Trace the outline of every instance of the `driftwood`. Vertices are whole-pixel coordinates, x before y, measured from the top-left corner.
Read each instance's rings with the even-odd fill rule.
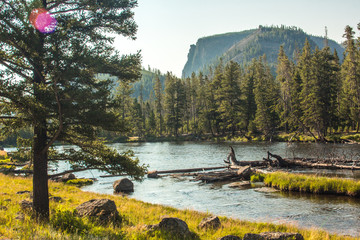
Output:
[[[237,170],[230,169],[223,171],[216,171],[204,173],[198,173],[194,180],[197,180],[202,181],[207,183],[225,181],[249,180],[252,173],[252,169],[248,166],[241,168]]]
[[[356,170],[360,170],[360,166],[355,165],[360,161],[347,160],[337,159],[324,159],[302,158],[295,158],[291,159],[283,158],[281,156],[273,154],[267,151],[268,155],[266,161],[271,161],[276,164],[277,163],[270,159],[271,158],[275,158],[279,167],[302,167],[311,168],[334,169],[343,169]]]

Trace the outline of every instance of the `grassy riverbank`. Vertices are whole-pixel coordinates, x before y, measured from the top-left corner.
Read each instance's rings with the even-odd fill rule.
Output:
[[[29,193],[17,194],[20,191],[32,191],[32,183],[30,178],[12,177],[0,174],[0,238],[21,239],[133,239],[167,239],[166,236],[159,232],[150,233],[145,227],[145,225],[156,224],[160,222],[162,216],[177,217],[185,221],[188,225],[190,230],[196,234],[196,239],[217,239],[223,236],[231,234],[242,237],[246,233],[257,233],[269,231],[294,232],[298,232],[302,234],[305,239],[360,239],[346,236],[331,235],[328,233],[318,229],[299,229],[294,226],[288,225],[277,225],[266,223],[257,223],[237,220],[221,217],[222,228],[215,230],[201,230],[197,228],[202,219],[210,215],[209,213],[202,213],[190,210],[179,210],[169,207],[146,203],[122,196],[107,195],[85,192],[76,187],[54,182],[49,182],[49,188],[50,196],[59,197],[63,198],[60,202],[50,201],[51,215],[51,222],[40,224],[34,222],[29,215],[21,210],[19,203],[23,200],[29,199]],[[110,225],[100,226],[95,223],[85,219],[81,219],[73,215],[74,209],[83,202],[93,199],[99,199],[106,198],[115,201],[118,210],[123,220],[121,224],[116,226]]]
[[[333,178],[300,174],[294,174],[282,172],[275,172],[273,173],[265,174],[264,179],[264,183],[268,186],[274,187],[283,191],[290,191],[305,192],[319,194],[334,194],[351,196],[356,197],[360,197],[360,181],[353,180],[349,179],[337,178]]]

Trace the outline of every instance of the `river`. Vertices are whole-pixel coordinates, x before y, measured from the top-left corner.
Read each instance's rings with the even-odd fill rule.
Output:
[[[176,178],[168,176],[158,179],[151,179],[145,178],[142,182],[134,181],[134,192],[129,197],[147,202],[171,206],[181,209],[190,209],[238,219],[256,221],[263,221],[275,223],[289,223],[308,228],[320,228],[330,232],[345,235],[360,236],[360,200],[343,196],[301,194],[297,193],[283,193],[279,192],[267,193],[257,191],[259,186],[244,188],[231,188],[228,183],[205,184],[197,181],[192,181],[191,177]],[[149,170],[165,170],[221,166],[229,151],[229,143],[197,142],[165,142],[161,143],[132,143],[112,144],[111,146],[120,151],[133,150],[142,163],[149,165]],[[267,151],[285,157],[314,157],[343,156],[348,158],[359,159],[360,153],[360,145],[297,143],[232,143],[237,159],[241,161],[260,160],[267,155]],[[93,177],[99,179],[94,184],[83,188],[83,190],[109,194],[113,194],[113,182],[121,177],[100,178],[104,173],[96,171],[77,172],[77,177]],[[356,172],[340,170],[336,171],[312,170],[308,173],[360,179],[360,171]]]

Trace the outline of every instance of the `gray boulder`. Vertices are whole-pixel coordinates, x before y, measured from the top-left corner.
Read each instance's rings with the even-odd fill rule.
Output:
[[[219,239],[222,240],[242,240],[240,237],[232,235],[229,235],[225,236]]]
[[[221,227],[221,223],[218,217],[216,216],[212,216],[203,219],[198,226],[198,228],[203,229],[217,229]]]
[[[125,193],[134,192],[134,185],[132,181],[131,182],[128,178],[124,178],[119,180],[118,180],[113,183],[113,188],[115,193],[121,193],[121,192]]]
[[[120,220],[120,217],[118,212],[114,201],[107,199],[93,199],[91,200],[83,203],[76,208],[77,214],[82,217],[88,217],[96,219],[102,222],[106,222],[111,221]]]
[[[249,233],[245,234],[243,240],[304,240],[303,236],[301,234],[297,233],[292,233],[274,232],[263,232],[265,233],[255,234]]]
[[[21,201],[20,202],[20,206],[23,211],[27,212],[31,212],[33,208],[33,202],[27,200],[23,200]]]
[[[184,238],[194,235],[190,231],[187,224],[182,220],[178,218],[170,217],[164,217],[159,224],[153,225],[148,225],[147,228],[151,231],[158,230],[170,233],[171,235],[176,236],[184,237]]]

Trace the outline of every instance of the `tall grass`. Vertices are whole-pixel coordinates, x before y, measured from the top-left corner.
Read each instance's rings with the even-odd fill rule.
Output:
[[[62,198],[61,202],[50,201],[50,208],[51,210],[49,223],[38,223],[32,219],[28,213],[22,211],[19,204],[23,200],[30,200],[30,196],[28,193],[22,194],[16,194],[17,192],[27,190],[32,192],[32,182],[30,178],[11,177],[11,176],[0,174],[0,239],[114,239],[177,239],[174,235],[169,238],[169,234],[157,231],[153,232],[148,231],[145,225],[155,224],[160,223],[162,216],[177,217],[185,221],[188,225],[190,230],[195,234],[191,239],[204,239],[208,240],[217,239],[227,235],[235,235],[242,237],[247,233],[256,233],[272,231],[291,232],[298,232],[302,234],[305,239],[322,239],[326,240],[341,239],[347,240],[354,239],[360,239],[355,237],[332,235],[319,229],[300,229],[294,226],[285,224],[279,225],[268,223],[260,223],[231,219],[224,217],[219,217],[223,227],[216,230],[202,230],[197,227],[203,218],[210,216],[210,213],[205,213],[189,210],[180,210],[170,207],[147,203],[122,196],[107,195],[81,191],[79,188],[61,183],[49,182],[49,192],[51,196],[57,196]],[[99,225],[89,219],[77,217],[74,213],[75,208],[83,202],[93,199],[100,199],[105,198],[114,200],[122,220],[120,224]]]
[[[294,174],[282,172],[276,172],[272,173],[266,174],[264,181],[266,185],[274,187],[284,191],[293,191],[313,193],[320,194],[335,194],[346,195],[356,197],[360,197],[360,181],[352,180],[351,179],[333,178],[317,176],[312,176],[301,174]]]

